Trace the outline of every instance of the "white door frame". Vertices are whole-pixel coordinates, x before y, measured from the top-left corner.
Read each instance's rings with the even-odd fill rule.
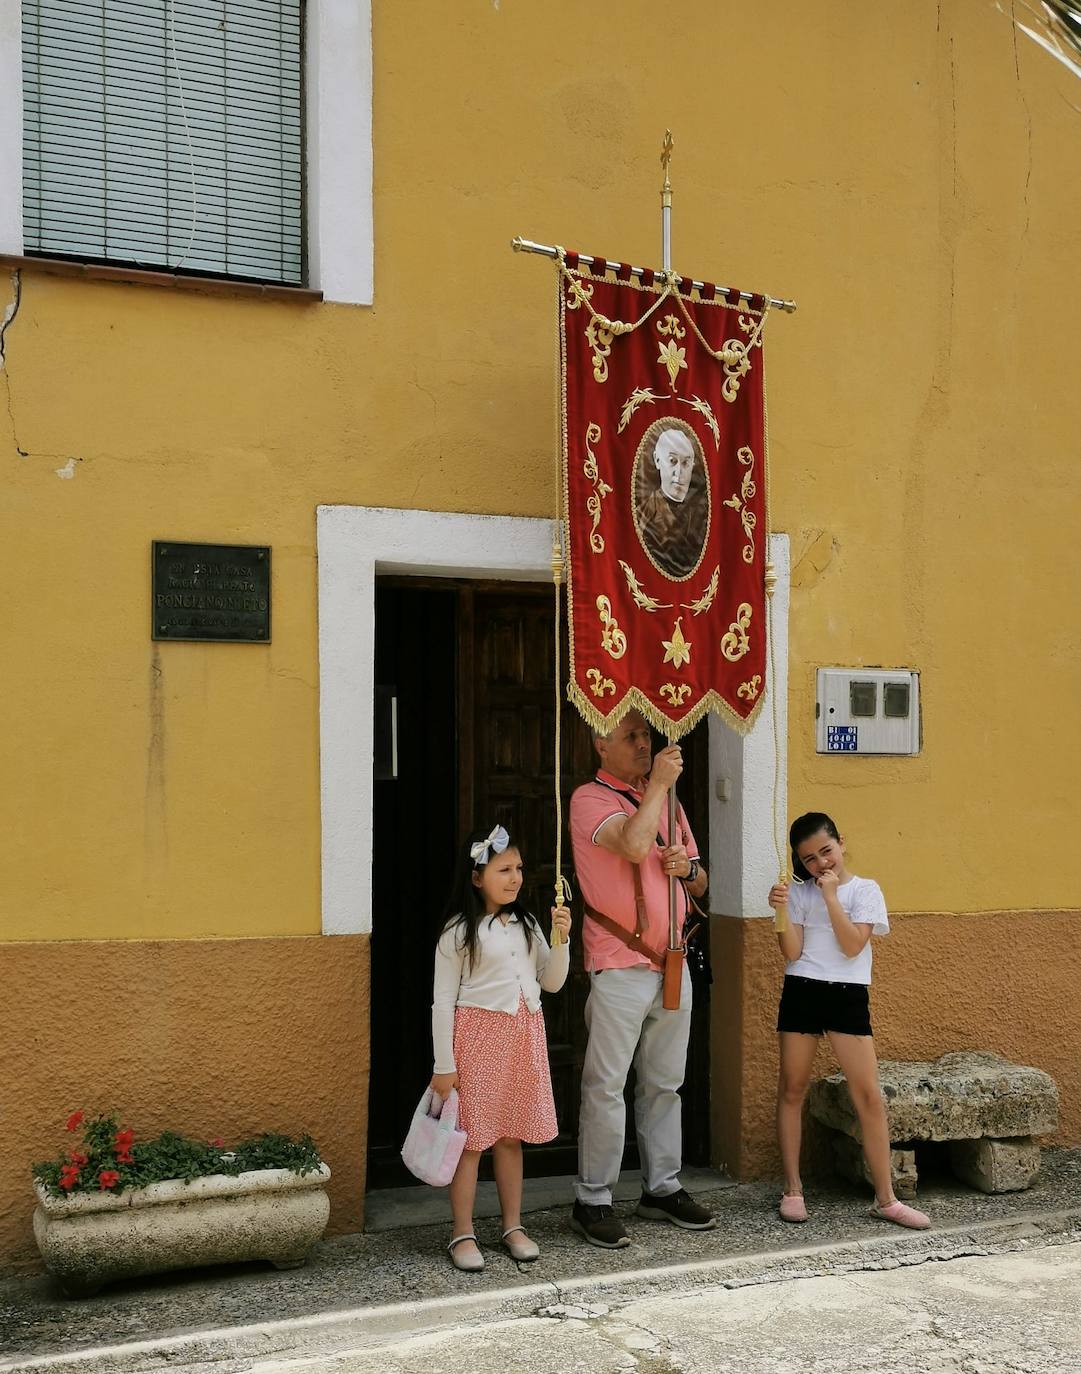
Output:
[[[327,935],[370,933],[372,928],[375,582],[378,573],[538,582],[550,581],[553,522],[547,519],[335,505],[317,508],[320,707],[322,930]],[[773,722],[769,698],[755,728],[743,738],[712,716],[709,725],[711,909],[731,915],[767,915],[764,895],[777,873],[771,819],[774,773]],[[786,795],[788,538],[772,535],[769,548],[778,577],[773,609],[777,676],[777,732],[780,745],[780,798]]]

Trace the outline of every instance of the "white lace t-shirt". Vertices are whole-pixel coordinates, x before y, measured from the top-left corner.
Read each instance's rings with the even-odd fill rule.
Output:
[[[871,984],[872,955],[870,939],[856,956],[849,958],[843,952],[835,936],[823,896],[815,884],[809,881],[801,884],[792,881],[789,888],[788,910],[793,924],[804,927],[803,950],[800,958],[787,964],[785,974],[826,981]],[[889,934],[889,923],[883,893],[875,880],[853,877],[837,888],[837,900],[852,922],[871,924],[873,935]]]

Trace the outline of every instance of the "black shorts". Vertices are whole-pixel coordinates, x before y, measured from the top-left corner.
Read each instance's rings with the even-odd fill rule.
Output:
[[[785,975],[777,1020],[777,1031],[819,1035],[827,1031],[850,1035],[872,1036],[869,1006],[869,990],[866,984],[829,982],[799,976]]]

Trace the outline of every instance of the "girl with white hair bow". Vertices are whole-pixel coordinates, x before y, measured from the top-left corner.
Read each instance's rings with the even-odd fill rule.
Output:
[[[558,992],[568,973],[570,915],[565,907],[551,909],[554,947],[550,947],[535,918],[518,902],[524,878],[520,851],[506,830],[498,824],[489,832],[474,832],[462,845],[436,951],[432,1018],[434,1069],[431,1086],[442,1098],[458,1091],[458,1124],[467,1134],[466,1146],[449,1189],[454,1230],[448,1249],[455,1267],[479,1272],[485,1265],[472,1224],[480,1154],[490,1147],[502,1214],[502,1244],[515,1260],[535,1260],[540,1252],[521,1224],[522,1140],[538,1144],[558,1135],[540,992]]]

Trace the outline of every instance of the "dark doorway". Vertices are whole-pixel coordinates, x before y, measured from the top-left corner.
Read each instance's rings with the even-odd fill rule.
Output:
[[[432,958],[438,920],[459,839],[471,825],[503,824],[520,838],[527,872],[527,901],[546,926],[554,884],[554,598],[550,586],[385,579],[376,586],[377,741],[374,804],[371,1066],[369,1109],[368,1187],[379,1188],[415,1182],[398,1155],[413,1110],[431,1071],[430,1021]],[[525,1166],[528,1176],[575,1173],[579,1078],[585,1040],[583,1011],[588,990],[577,932],[582,915],[576,903],[570,979],[561,994],[544,998],[550,1062],[561,1135],[548,1145],[526,1147]],[[709,1163],[709,1017],[706,997],[698,987],[684,1096],[685,1158],[688,1163]],[[565,700],[561,709],[563,814],[573,788],[592,774],[596,761],[588,730]],[[681,795],[703,850],[707,836],[706,729],[702,726],[683,742],[686,765]],[[638,1155],[631,1132],[624,1167],[635,1167]],[[564,831],[563,872],[571,874],[569,843]]]
[[[431,1006],[435,928],[449,882],[457,841],[456,662],[457,592],[381,585],[376,591],[376,688],[390,688],[396,707],[396,741],[386,737],[395,726],[386,709],[386,696],[377,690],[376,752],[381,762],[397,753],[397,778],[375,776],[373,803],[373,927],[371,941],[371,1065],[369,1091],[368,1187],[380,1188],[413,1181],[398,1155],[416,1103],[431,1074]]]

